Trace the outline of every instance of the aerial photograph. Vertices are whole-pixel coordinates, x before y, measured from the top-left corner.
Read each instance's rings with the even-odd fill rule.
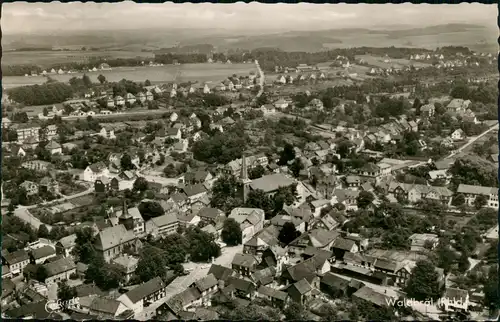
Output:
[[[10,3],[2,5],[2,121],[1,244],[2,248],[1,319],[70,320],[172,320],[451,321],[495,321],[499,319],[498,268],[498,78],[499,33],[497,5],[470,3],[436,5],[424,4],[348,4],[176,3],[150,4],[127,1],[119,3]]]

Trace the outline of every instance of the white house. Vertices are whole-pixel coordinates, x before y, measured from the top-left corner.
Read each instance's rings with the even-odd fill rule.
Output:
[[[99,136],[100,136],[107,139],[115,139],[116,137],[114,131],[114,129],[110,127],[104,127],[98,132]]]
[[[266,104],[266,105],[261,106],[261,111],[262,111],[264,115],[271,115],[276,113],[276,110],[274,106],[270,104]]]
[[[470,303],[469,300],[469,292],[466,290],[455,288],[447,288],[444,295],[439,301],[440,305],[446,312],[457,311],[463,311],[467,312]]]
[[[288,103],[288,102],[281,98],[282,99],[280,99],[274,103],[274,106],[279,109],[283,109],[287,108],[289,104]]]
[[[171,122],[176,122],[179,117],[177,113],[175,112],[173,112],[170,116],[170,118],[169,118]]]
[[[131,93],[127,93],[125,97],[126,102],[132,105],[133,104],[136,102],[136,97],[132,94]]]
[[[119,301],[136,314],[141,313],[144,309],[146,307],[153,303],[158,301],[166,296],[166,286],[160,277],[156,277],[147,282],[136,287],[124,294],[120,296],[117,300]]]
[[[455,141],[459,141],[464,140],[466,136],[463,130],[461,129],[456,129],[451,135],[452,140]]]
[[[231,212],[228,218],[233,218],[240,226],[242,233],[242,244],[244,244],[254,236],[258,232],[263,229],[263,226],[265,218],[265,214],[263,210],[258,208],[234,208]]]
[[[83,173],[83,181],[91,182],[95,182],[99,177],[109,177],[109,170],[103,162],[100,162],[87,166]]]
[[[115,99],[115,105],[118,106],[123,106],[125,104],[125,100],[124,98],[120,96],[116,96]]]
[[[49,151],[52,155],[57,154],[62,154],[62,149],[61,145],[54,141],[50,141],[45,147],[45,149]]]
[[[157,217],[152,218],[146,222],[146,232],[149,236],[150,233],[153,237],[165,236],[171,234],[176,233],[178,226],[178,220],[175,214],[171,213],[167,213],[167,214]]]
[[[281,76],[278,76],[276,81],[278,82],[276,83],[286,84],[286,79],[284,75],[279,75]]]

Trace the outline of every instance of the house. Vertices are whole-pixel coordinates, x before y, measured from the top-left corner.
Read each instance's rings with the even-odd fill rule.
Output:
[[[109,170],[106,165],[102,162],[98,162],[88,166],[87,167],[84,171],[83,176],[83,181],[90,182],[94,182],[100,177],[109,177]]]
[[[269,115],[277,113],[275,107],[271,104],[266,104],[261,106],[261,111],[262,111],[264,115]]]
[[[330,272],[327,272],[321,277],[320,286],[321,291],[328,294],[334,298],[337,298],[349,295],[348,293],[349,289],[350,280]]]
[[[360,192],[358,191],[346,189],[335,189],[333,193],[333,197],[337,202],[338,203],[343,204],[346,208],[348,210],[353,209],[353,210],[357,209],[357,196],[358,198]]]
[[[292,300],[302,305],[305,305],[307,300],[311,298],[312,297],[314,293],[313,292],[314,288],[309,283],[306,279],[301,279],[301,280],[293,284],[289,287],[287,288],[287,292],[291,300]]]
[[[56,180],[48,176],[43,178],[42,179],[39,184],[40,188],[39,190],[44,192],[48,192],[56,195],[59,194],[59,182]]]
[[[282,84],[286,84],[287,80],[286,82],[286,79],[284,75],[279,75],[276,80],[276,82]]]
[[[434,104],[427,104],[422,106],[421,105],[420,110],[421,116],[426,117],[433,117],[435,113],[435,108]]]
[[[377,180],[381,175],[381,170],[379,166],[373,163],[368,163],[358,170],[358,175],[366,178],[370,180]]]
[[[132,231],[126,229],[124,225],[120,224],[112,227],[107,227],[98,234],[94,245],[95,249],[98,253],[102,255],[106,262],[110,262],[114,258],[122,254],[129,247],[133,249],[136,249],[140,247],[140,243],[137,239],[135,235]]]
[[[197,171],[190,171],[185,173],[180,179],[181,182],[187,185],[202,184],[212,181],[213,177],[211,173],[207,171],[199,170]]]
[[[336,258],[343,258],[345,253],[348,252],[353,253],[357,253],[359,250],[359,248],[355,241],[350,239],[340,237],[336,239],[335,240],[331,248]]]
[[[471,103],[471,101],[469,100],[457,99],[453,99],[447,106],[447,110],[450,111],[454,112],[458,112],[467,110],[467,109]]]
[[[279,109],[284,109],[288,107],[289,106],[288,102],[281,98],[282,99],[277,100],[274,104],[275,107]]]
[[[465,203],[470,206],[473,205],[477,197],[481,195],[485,197],[487,201],[486,206],[492,208],[496,209],[499,205],[498,200],[498,188],[492,187],[486,187],[470,185],[460,184],[457,190],[457,194],[463,194],[465,198]]]
[[[114,129],[110,127],[104,127],[99,131],[98,135],[106,139],[115,139],[116,137],[114,131]]]
[[[137,101],[136,97],[132,94],[131,93],[127,93],[125,96],[125,100],[128,104],[132,105]]]
[[[267,175],[252,181],[249,186],[253,190],[263,190],[266,194],[271,195],[275,193],[280,187],[288,187],[294,184],[295,182],[294,180],[280,173],[276,174]]]
[[[50,152],[51,155],[58,154],[62,154],[62,149],[61,145],[54,141],[50,141],[45,147],[46,150]]]
[[[152,218],[146,222],[146,234],[150,234],[154,237],[166,236],[177,232],[179,224],[177,217],[174,213],[168,213],[158,217]]]
[[[136,314],[142,312],[148,305],[157,301],[165,297],[166,295],[166,286],[160,277],[155,277],[147,282],[140,285],[136,287],[124,294],[117,298],[121,303],[131,310]]]
[[[394,301],[389,296],[376,292],[375,290],[367,286],[364,286],[353,294],[351,298],[367,302],[377,307],[381,308],[390,306],[391,301]]]
[[[33,137],[34,141],[38,143],[39,137],[39,132],[41,128],[41,127],[37,125],[33,125],[26,123],[22,123],[17,125],[16,130],[17,134],[18,142],[22,144],[27,139],[30,137]]]
[[[125,100],[124,98],[120,96],[116,96],[114,99],[116,107],[117,106],[121,106],[125,105]]]
[[[137,268],[138,262],[138,258],[133,256],[127,255],[122,255],[112,260],[112,264],[114,264],[118,266],[120,270],[120,271],[123,275],[125,282],[129,282],[132,278]]]
[[[37,264],[41,264],[45,263],[46,260],[51,258],[56,257],[56,250],[53,246],[46,245],[39,248],[37,248],[31,251],[30,258],[32,263]]]
[[[196,281],[190,285],[190,288],[195,288],[201,295],[201,301],[202,305],[210,305],[212,296],[218,291],[219,282],[217,278],[212,274],[208,274],[208,275]]]
[[[188,199],[191,204],[196,202],[200,200],[207,195],[208,191],[207,190],[203,184],[194,184],[196,185],[192,185],[186,186],[182,189],[186,195]]]
[[[279,308],[284,308],[288,301],[289,297],[287,293],[273,288],[262,285],[257,289],[256,293],[256,297],[260,298],[265,299],[271,302],[271,306]]]
[[[217,280],[220,281],[227,281],[229,277],[234,275],[235,272],[230,268],[223,266],[218,265],[216,264],[212,264],[207,274],[208,275],[214,275]]]
[[[251,300],[255,298],[256,287],[254,283],[250,281],[240,278],[231,276],[227,280],[227,285],[225,289],[222,290],[232,295],[230,297],[236,296],[244,299]]]
[[[445,204],[449,204],[453,195],[451,191],[445,187],[436,186],[432,186],[417,184],[407,184],[395,182],[390,182],[388,189],[388,193],[392,194],[396,198],[403,198],[407,200],[412,203],[415,203],[423,199],[430,199],[440,201]]]
[[[38,184],[35,183],[30,181],[25,181],[19,185],[19,187],[25,190],[27,196],[30,196],[38,194],[39,190],[39,188]]]
[[[45,264],[44,266],[47,272],[47,276],[45,280],[45,284],[49,284],[56,283],[69,279],[71,274],[76,274],[76,265],[71,258],[64,257],[58,260]]]
[[[145,92],[146,101],[152,101],[154,100],[154,96],[152,92],[148,91]]]
[[[108,298],[101,296],[93,297],[89,310],[89,313],[96,316],[100,319],[114,319],[119,316],[127,312],[127,308],[124,304],[117,300]],[[129,318],[134,316],[124,316],[124,318]]]
[[[216,226],[217,224],[222,223],[225,218],[225,216],[224,212],[216,208],[206,207],[204,207],[199,210],[197,214],[200,218],[201,222],[202,222]]]
[[[466,290],[455,288],[446,288],[445,292],[443,296],[439,301],[440,305],[446,312],[455,311],[467,312],[469,308],[470,303],[469,292]]]
[[[13,276],[16,276],[23,272],[23,269],[29,264],[30,260],[28,253],[24,250],[18,250],[11,253],[8,253],[2,256],[4,260],[4,262],[8,267],[10,271]]]
[[[231,266],[233,270],[243,276],[249,276],[254,272],[256,271],[256,268],[258,264],[258,261],[256,257],[250,254],[246,254],[236,253],[232,261]]]
[[[13,156],[20,157],[25,157],[26,155],[26,151],[21,147],[23,146],[15,145],[10,148],[10,152]]]
[[[324,229],[317,228],[309,231],[303,234],[289,244],[288,252],[291,254],[300,255],[310,246],[320,249],[327,250],[331,249],[335,240],[339,237],[339,233],[335,231],[331,231]]]
[[[465,139],[467,137],[462,129],[456,129],[451,135],[452,140],[455,141],[461,141]]]
[[[137,207],[127,208],[125,201],[122,208],[123,209],[116,212],[115,215],[118,220],[117,222],[124,225],[124,226],[128,231],[132,231],[136,235],[142,235],[146,231],[145,224],[144,220],[138,208]]]
[[[432,250],[437,246],[439,242],[439,238],[438,236],[434,234],[430,234],[426,233],[427,234],[414,234],[409,238],[411,242],[411,251],[419,251]]]
[[[242,244],[244,244],[248,241],[258,232],[262,230],[264,225],[265,215],[264,210],[256,208],[238,208],[233,209],[228,217],[234,219],[240,226],[242,233]]]
[[[70,256],[73,250],[76,245],[76,234],[72,234],[72,235],[67,236],[60,239],[56,244],[56,254],[58,255],[62,255],[66,257]]]

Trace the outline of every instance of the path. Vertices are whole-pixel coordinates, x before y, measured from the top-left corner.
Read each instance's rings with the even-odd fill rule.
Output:
[[[255,60],[255,64],[258,70],[260,76],[259,80],[259,84],[260,88],[259,91],[255,97],[254,100],[255,101],[263,94],[265,81],[265,76],[257,60]]]
[[[444,158],[447,159],[448,159],[461,152],[469,146],[476,142],[479,139],[486,135],[492,131],[497,130],[499,129],[499,125],[497,122],[497,124],[491,127],[477,136],[473,137],[469,142],[462,146],[458,149],[450,153],[451,154]]]

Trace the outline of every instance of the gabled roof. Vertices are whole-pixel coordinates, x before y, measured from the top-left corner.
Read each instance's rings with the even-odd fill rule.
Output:
[[[121,303],[121,302],[117,301],[117,300],[105,298],[106,297],[96,296],[92,302],[91,307],[90,307],[92,311],[95,311],[110,314],[115,315]]]
[[[218,280],[222,280],[224,281],[228,279],[234,272],[231,268],[225,267],[220,265],[212,264],[207,274],[212,275],[214,275]]]
[[[46,269],[48,276],[49,277],[57,275],[71,270],[76,268],[76,265],[72,259],[68,258],[62,258],[58,260],[44,265]]]
[[[364,286],[353,294],[353,297],[359,298],[372,303],[378,306],[385,307],[389,306],[389,297],[383,294],[377,292],[371,288],[366,286]]]
[[[188,197],[189,197],[206,192],[208,192],[207,191],[203,184],[194,184],[196,185],[192,185],[184,187],[183,190]]]
[[[212,274],[208,274],[207,276],[194,282],[193,285],[194,286],[201,292],[203,292],[217,285],[218,283],[218,281],[216,277]]]
[[[66,236],[60,239],[58,243],[62,243],[60,244],[66,249],[68,249],[75,246],[76,244],[76,238],[77,238],[76,234],[71,234],[73,235]]]
[[[98,234],[96,242],[96,248],[103,251],[135,239],[134,233],[126,230],[126,229],[122,224],[115,226],[106,228]]]
[[[313,289],[312,287],[306,279],[301,279],[301,280],[291,285],[290,288],[297,290],[301,295],[303,295],[309,292]]]
[[[165,283],[161,279],[160,277],[155,277],[147,282],[136,287],[131,290],[125,294],[134,304],[154,293],[157,292],[166,287]]]
[[[276,272],[275,268],[271,266],[272,267],[267,267],[263,269],[257,271],[252,274],[251,275],[251,279],[256,283],[258,283],[262,285],[266,285],[272,283],[275,277],[276,273]]]
[[[51,141],[44,147],[49,150],[57,149],[61,148],[61,145],[54,141]]]
[[[352,240],[346,239],[339,237],[334,242],[332,247],[335,248],[347,251],[350,251],[356,243]]]
[[[252,267],[258,264],[258,260],[252,255],[250,254],[246,254],[236,253],[232,261],[232,265],[234,265],[251,268]]]
[[[233,286],[236,290],[241,291],[248,293],[253,292],[255,289],[255,284],[251,282],[240,278],[230,276],[227,281],[228,286]]]
[[[56,253],[55,249],[52,247],[48,245],[41,247],[33,250],[32,253],[33,258],[36,260],[36,259],[40,259],[48,256],[55,255]]]
[[[4,257],[7,263],[11,265],[14,264],[25,261],[29,260],[29,256],[27,252],[24,250],[18,250],[11,253],[4,255]]]
[[[216,208],[206,207],[204,207],[199,210],[198,215],[199,216],[203,218],[207,218],[215,220],[216,219],[221,215],[224,213],[220,210]]]
[[[328,286],[341,290],[345,290],[348,288],[350,280],[341,277],[330,272],[326,272],[321,279],[321,283]]]
[[[151,220],[157,227],[161,227],[169,225],[174,223],[178,221],[177,217],[175,214],[171,213],[167,213],[167,214],[157,217],[152,218]]]
[[[104,171],[107,167],[106,166],[103,162],[98,162],[88,166],[92,171],[92,172],[97,173]]]
[[[288,294],[284,292],[270,287],[265,286],[261,285],[257,290],[258,293],[276,299],[283,301],[287,300]]]

